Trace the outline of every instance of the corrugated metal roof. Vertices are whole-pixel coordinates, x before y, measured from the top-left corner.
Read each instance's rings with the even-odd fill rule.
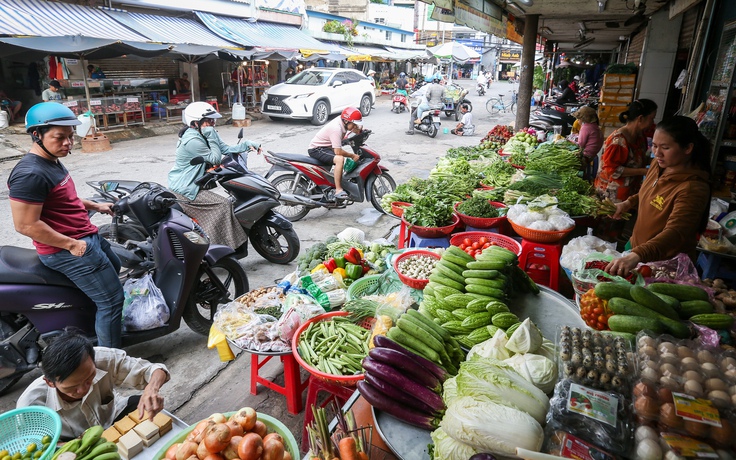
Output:
[[[192,19],[128,12],[105,11],[109,16],[133,29],[138,31],[154,41],[164,43],[201,45],[222,48],[238,48],[236,44],[225,40],[214,34],[207,27]]]
[[[196,15],[210,30],[224,39],[237,43],[243,46],[262,48],[268,50],[297,50],[301,49],[318,50],[322,52],[340,52],[339,48],[322,42],[308,35],[295,27],[284,25],[262,22],[251,22],[244,20],[205,13],[197,11]]]
[[[46,37],[65,35],[69,36],[75,35],[117,40],[125,40],[143,42],[150,41],[147,37],[139,34],[119,23],[100,10],[89,7],[58,2],[51,2],[40,0],[3,0],[2,11],[15,10],[16,14],[0,17],[0,33],[11,35],[26,35]],[[24,21],[17,20],[17,12],[28,16],[28,20]],[[9,23],[8,29],[15,32],[5,32],[5,20]],[[20,26],[24,29],[19,31]]]

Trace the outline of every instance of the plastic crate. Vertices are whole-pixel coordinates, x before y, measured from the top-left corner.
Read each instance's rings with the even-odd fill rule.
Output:
[[[466,237],[472,242],[479,241],[481,237],[485,237],[489,243],[494,243],[499,246],[503,247],[513,252],[520,257],[522,250],[521,244],[512,238],[507,236],[496,233],[488,232],[476,232],[473,231],[469,232],[463,232],[453,235],[450,241],[451,245],[459,246]]]
[[[61,419],[56,412],[48,408],[40,406],[30,406],[12,410],[0,415],[0,450],[7,450],[12,455],[17,452],[25,452],[28,445],[34,443],[41,447],[43,437],[48,436],[52,439],[49,446],[37,460],[47,460],[52,457],[62,430]]]

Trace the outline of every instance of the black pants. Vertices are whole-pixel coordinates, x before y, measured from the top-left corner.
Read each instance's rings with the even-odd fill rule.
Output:
[[[141,395],[134,395],[129,397],[127,405],[123,410],[116,418],[113,422],[116,422],[120,420],[128,414],[136,410],[141,399]]]
[[[309,149],[308,152],[309,156],[327,165],[331,165],[335,162],[333,160],[335,156],[334,149],[330,147],[316,147],[318,148]]]

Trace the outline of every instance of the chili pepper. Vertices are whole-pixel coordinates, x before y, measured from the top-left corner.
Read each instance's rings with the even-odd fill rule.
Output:
[[[362,266],[357,264],[347,263],[345,269],[347,275],[349,279],[355,280],[359,279],[363,274],[363,270]]]
[[[331,274],[338,267],[334,258],[330,258],[324,262],[324,265]]]
[[[347,262],[358,265],[360,264],[362,257],[361,253],[355,248],[353,247],[349,249],[349,250],[345,255],[344,257],[346,261]]]
[[[346,261],[344,257],[335,257],[334,259],[338,268],[345,268],[345,265]]]
[[[340,275],[342,279],[348,278],[347,277],[347,273],[345,268],[339,267],[333,271],[333,275],[336,273]]]

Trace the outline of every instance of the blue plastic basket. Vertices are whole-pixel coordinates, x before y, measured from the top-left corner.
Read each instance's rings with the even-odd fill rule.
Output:
[[[62,430],[61,419],[56,412],[46,407],[38,406],[30,406],[12,410],[0,415],[0,450],[8,450],[11,456],[16,452],[24,452],[29,444],[34,443],[41,449],[42,444],[41,440],[45,436],[51,436],[51,443],[38,460],[47,460],[51,458],[54,452]]]

